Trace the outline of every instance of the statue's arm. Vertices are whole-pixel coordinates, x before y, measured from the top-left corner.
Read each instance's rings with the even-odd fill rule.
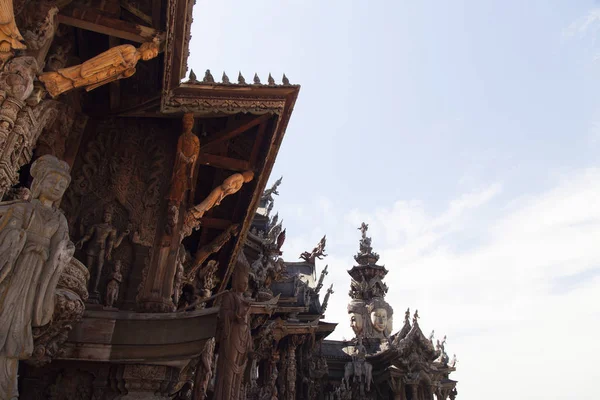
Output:
[[[127,229],[119,235],[119,236],[116,240],[113,247],[116,248],[118,248],[121,244],[123,240],[126,236],[130,234],[130,231],[131,230]],[[115,234],[116,236],[116,233]]]
[[[90,227],[84,237],[79,240],[76,244],[76,246],[80,248],[81,247],[87,242],[91,239],[95,232],[95,226],[91,226],[93,227]]]
[[[110,260],[112,259],[112,252],[114,248],[118,247],[118,245],[114,246],[117,239],[116,229],[112,229],[108,237],[107,251],[106,254],[107,259]]]

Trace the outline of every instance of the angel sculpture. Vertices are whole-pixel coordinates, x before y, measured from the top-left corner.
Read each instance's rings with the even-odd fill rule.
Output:
[[[128,44],[116,46],[78,65],[66,68],[62,68],[57,71],[43,73],[39,77],[52,97],[54,98],[67,91],[80,87],[85,87],[86,91],[90,91],[108,83],[117,80],[132,77],[135,73],[137,64],[140,59],[146,61],[157,57],[159,52],[159,43],[157,39],[144,43],[138,48]]]

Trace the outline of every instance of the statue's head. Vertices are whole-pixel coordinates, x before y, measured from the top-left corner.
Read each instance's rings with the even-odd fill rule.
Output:
[[[244,179],[244,183],[247,183],[253,180],[254,176],[254,172],[252,171],[244,171],[242,174],[242,175]]]
[[[359,336],[363,333],[364,329],[364,323],[365,305],[363,301],[359,300],[352,300],[348,306],[348,312],[350,315],[350,325],[357,336]]]
[[[194,124],[194,114],[192,113],[184,113],[182,119],[183,132],[188,133],[192,131]]]
[[[50,200],[55,205],[59,203],[71,180],[70,172],[70,167],[66,162],[62,161],[51,155],[44,155],[36,160],[31,167],[31,173],[33,180],[31,187],[32,195],[33,199],[43,199]]]
[[[108,206],[104,209],[103,218],[104,219],[102,219],[104,223],[110,223],[112,222],[113,214],[113,208],[109,206]]]
[[[117,273],[121,271],[122,264],[121,260],[116,260],[114,264],[114,272],[118,272]]]
[[[380,333],[384,333],[387,335],[391,334],[392,328],[392,320],[393,310],[390,305],[381,298],[374,298],[371,302],[368,307],[369,312],[372,326],[375,331]]]
[[[158,40],[152,40],[154,41],[144,43],[140,46],[139,51],[141,55],[142,60],[147,61],[154,58],[158,56],[159,50],[159,44]]]

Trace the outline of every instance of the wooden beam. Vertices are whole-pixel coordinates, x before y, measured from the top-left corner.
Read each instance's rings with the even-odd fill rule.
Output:
[[[201,151],[205,151],[210,148],[218,144],[226,141],[245,132],[250,129],[268,120],[271,116],[271,114],[265,114],[251,120],[236,127],[230,128],[210,136],[201,146]]]
[[[198,159],[198,163],[202,165],[211,166],[216,168],[220,168],[229,170],[234,171],[246,171],[251,169],[249,161],[247,161],[216,155],[211,154],[201,153]]]
[[[256,165],[256,163],[260,148],[262,144],[266,129],[267,125],[266,121],[259,126],[258,131],[254,145],[254,146],[251,153],[250,160],[250,165],[251,165],[253,169]]]
[[[224,230],[228,228],[233,224],[232,221],[224,219],[219,218],[207,217],[202,217],[200,220],[200,227],[204,228],[208,228]]]
[[[154,24],[153,23],[152,17],[146,14],[133,5],[131,4],[126,0],[121,0],[120,3],[121,7],[123,8],[140,19],[146,23],[150,25]]]
[[[80,7],[70,7],[58,14],[58,22],[67,25],[115,37],[140,43],[151,41],[156,36],[163,36],[162,32],[158,31],[153,28],[108,17],[94,10]]]

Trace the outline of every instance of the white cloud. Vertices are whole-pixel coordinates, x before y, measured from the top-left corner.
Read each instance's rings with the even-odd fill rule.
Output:
[[[523,399],[596,399],[594,383],[600,376],[594,356],[600,353],[600,342],[596,337],[600,325],[600,169],[588,169],[570,173],[558,178],[553,188],[544,192],[510,199],[498,184],[468,193],[447,204],[446,210],[438,214],[429,213],[421,201],[398,201],[388,207],[372,211],[354,210],[336,216],[331,213],[344,213],[324,201],[329,217],[319,225],[337,245],[328,247],[330,256],[318,265],[330,265],[327,281],[335,284],[335,294],[331,297],[326,320],[340,323],[332,338],[352,337],[346,314],[349,280],[346,270],[351,267],[359,236],[356,228],[364,219],[369,225],[374,247],[390,272],[386,279],[390,288],[387,300],[395,309],[397,330],[406,307],[419,308],[422,328],[428,333],[433,328],[439,336],[447,333],[449,353],[456,352],[460,363],[455,378],[459,380],[459,397],[465,400],[518,398]],[[318,235],[302,245],[310,248]],[[288,231],[288,238],[298,233]]]

